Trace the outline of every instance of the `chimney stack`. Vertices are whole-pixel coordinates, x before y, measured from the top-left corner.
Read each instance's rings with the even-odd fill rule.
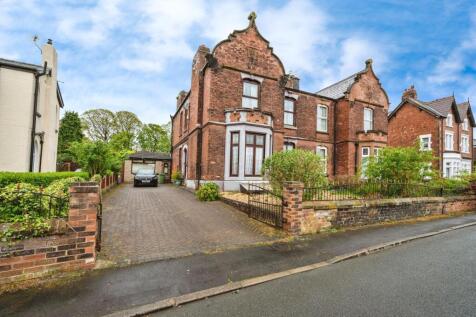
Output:
[[[402,95],[402,101],[409,98],[416,99],[417,99],[417,93],[415,88],[414,85],[411,85],[409,88],[405,89]]]
[[[298,77],[291,74],[289,74],[288,77],[288,79],[286,83],[286,87],[289,88],[299,90],[299,85],[300,79]]]
[[[183,90],[182,91],[181,90],[176,98],[177,100],[177,106],[176,104],[177,110],[178,108],[182,103],[186,97],[187,96],[187,92]]]

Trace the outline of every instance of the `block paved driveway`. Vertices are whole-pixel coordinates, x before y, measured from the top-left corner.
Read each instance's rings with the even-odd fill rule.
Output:
[[[191,192],[181,188],[177,188],[172,185],[161,185],[157,188],[153,187],[136,188],[128,184],[123,184],[106,193],[103,198],[103,222],[101,258],[121,264],[137,263],[146,261],[179,257],[204,252],[211,252],[277,240],[284,237],[282,233],[249,217],[242,212],[219,201],[213,202],[199,202]]]

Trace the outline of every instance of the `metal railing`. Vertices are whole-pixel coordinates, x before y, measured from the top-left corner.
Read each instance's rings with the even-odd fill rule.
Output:
[[[37,192],[24,189],[18,189],[13,191],[2,188],[0,191],[0,222],[7,220],[11,217],[25,215],[37,216],[47,218],[62,218],[67,217],[69,205],[69,202],[67,198],[59,197],[44,193],[41,189]]]
[[[360,200],[394,198],[423,197],[439,197],[451,195],[459,195],[467,193],[468,189],[463,188],[453,189],[446,189],[442,187],[429,184],[419,183],[411,183],[380,181],[367,181],[363,180],[354,182],[345,182],[333,181],[323,185],[312,188],[304,188],[303,201],[327,201],[350,200]]]
[[[248,186],[248,200],[249,216],[260,221],[270,224],[277,227],[282,227],[283,217],[283,203],[282,196],[276,193],[274,193],[269,185],[264,183],[251,183],[251,182],[247,184]]]

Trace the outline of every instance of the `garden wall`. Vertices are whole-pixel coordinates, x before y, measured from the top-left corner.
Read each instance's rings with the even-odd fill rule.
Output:
[[[61,271],[94,268],[96,257],[97,214],[100,201],[100,193],[99,186],[95,183],[75,183],[70,189],[70,206],[68,218],[65,222],[65,229],[63,233],[40,238],[35,238],[9,243],[0,243],[0,285],[6,283],[38,277],[53,271]]]
[[[285,185],[283,193],[283,217],[284,221],[283,228],[290,233],[294,235],[319,232],[324,229],[349,227],[366,225],[413,218],[430,215],[451,213],[456,212],[476,211],[476,195],[444,197],[405,198],[391,199],[367,200],[335,201],[318,201],[302,202],[303,184],[291,182]]]

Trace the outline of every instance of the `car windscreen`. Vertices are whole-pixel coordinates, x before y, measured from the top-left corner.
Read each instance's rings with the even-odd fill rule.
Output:
[[[153,175],[155,174],[154,170],[150,170],[142,169],[141,170],[137,170],[139,171],[135,174],[138,175]]]

